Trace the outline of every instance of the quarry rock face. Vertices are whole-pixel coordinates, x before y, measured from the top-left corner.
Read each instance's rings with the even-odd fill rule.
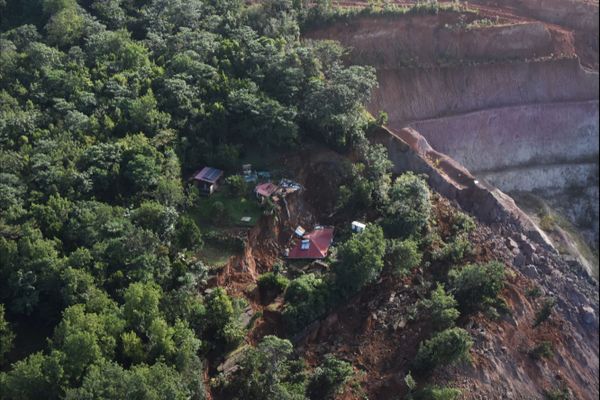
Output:
[[[598,28],[582,10],[597,15],[597,8],[578,1],[550,4],[560,16],[538,10],[539,3],[513,0],[514,4],[523,15],[506,16],[486,26],[478,25],[483,15],[451,13],[436,15],[412,15],[400,18],[384,17],[362,17],[353,22],[329,25],[310,33],[309,37],[335,38],[351,48],[350,62],[375,66],[379,85],[373,94],[369,109],[375,116],[381,109],[387,113],[389,130],[432,163],[433,172],[451,180],[450,185],[441,178],[430,178],[466,208],[488,221],[502,219],[506,212],[528,226],[537,225],[541,209],[527,211],[534,214],[527,218],[505,193],[532,193],[565,218],[575,229],[559,228],[550,236],[533,227],[526,230],[576,258],[593,274],[597,275],[598,259],[579,248],[583,242],[597,252],[600,227],[598,205],[599,91],[597,70],[582,67],[579,56],[581,33]],[[403,151],[388,148],[399,172],[408,166]],[[597,50],[593,43],[585,48],[586,64],[594,64]],[[576,16],[584,21],[574,30],[570,29]],[[568,21],[563,25],[547,24],[553,22]],[[527,16],[540,14],[540,21]],[[496,204],[501,204],[506,210],[500,212]],[[410,138],[405,128],[412,128]],[[478,190],[475,179],[483,190]]]

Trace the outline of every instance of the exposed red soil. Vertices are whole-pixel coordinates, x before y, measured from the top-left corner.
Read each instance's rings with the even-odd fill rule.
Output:
[[[528,298],[525,294],[532,286],[540,284],[526,277],[512,265],[514,251],[497,231],[480,224],[470,238],[474,251],[464,262],[485,262],[500,259],[511,271],[507,286],[502,294],[513,314],[493,322],[481,315],[461,319],[460,325],[467,328],[477,342],[472,351],[473,364],[435,370],[432,382],[457,386],[463,389],[465,398],[498,398],[527,399],[539,397],[543,389],[566,384],[579,399],[592,399],[598,391],[598,383],[593,374],[597,369],[597,331],[590,330],[583,334],[573,325],[578,323],[576,314],[568,320],[562,316],[570,306],[559,304],[564,309],[555,312],[549,321],[534,329],[531,324],[542,300]],[[427,296],[429,289],[421,284],[430,272],[449,266],[433,263],[429,270],[416,269],[408,278],[400,279],[386,272],[378,282],[368,287],[346,304],[310,326],[296,340],[297,353],[314,366],[327,354],[333,354],[352,363],[357,371],[360,390],[348,388],[338,399],[358,400],[365,394],[374,399],[395,399],[407,393],[404,379],[420,342],[429,337],[431,330],[424,318],[409,319],[416,301]],[[277,217],[265,217],[249,232],[247,245],[243,255],[233,259],[219,275],[218,282],[232,294],[246,297],[254,310],[263,312],[247,336],[247,343],[254,344],[267,334],[286,335],[280,316],[283,300],[280,296],[273,301],[262,299],[254,285],[257,276],[271,268],[281,257],[281,251],[287,243],[286,237],[297,223],[309,224],[316,221],[311,206],[304,200],[313,196],[309,191],[315,188],[310,181],[325,185],[322,173],[328,170],[312,167],[328,165],[325,161],[332,157],[317,154],[316,161],[304,158],[296,165],[298,174],[308,188],[306,193],[289,199],[290,218],[280,209]],[[442,239],[449,235],[456,206],[442,196],[434,195],[434,210],[437,228]],[[543,339],[553,342],[556,356],[548,361],[533,361],[527,352]],[[543,273],[554,277],[556,273],[545,260]],[[321,192],[322,201],[327,201],[326,194]]]
[[[511,251],[507,248],[505,242],[488,228],[480,226],[470,238],[475,250],[464,262],[484,262],[501,259],[510,269],[509,281],[501,296],[507,301],[512,314],[497,321],[492,321],[480,314],[461,320],[461,325],[467,328],[477,342],[471,352],[473,364],[441,369],[434,373],[432,381],[444,385],[453,385],[463,389],[464,398],[491,398],[529,399],[540,397],[543,388],[552,388],[561,383],[567,384],[576,399],[592,399],[598,391],[598,383],[594,376],[597,366],[593,364],[593,356],[576,342],[583,340],[595,340],[593,331],[585,338],[580,337],[571,324],[555,312],[549,321],[534,329],[532,323],[541,300],[527,298],[524,293],[535,284],[512,267]],[[411,307],[426,293],[417,283],[421,278],[417,270],[412,277],[403,280],[386,275],[377,283],[369,287],[346,305],[332,313],[321,322],[310,327],[298,344],[298,351],[312,363],[316,364],[326,354],[331,353],[350,362],[365,375],[361,386],[371,399],[397,399],[406,394],[407,388],[404,380],[420,342],[428,337],[431,331],[421,317],[413,321],[409,317]],[[548,361],[535,361],[527,353],[543,339],[553,342],[556,356]],[[443,235],[450,225],[449,218],[454,208],[447,200],[437,197],[435,209],[438,223]],[[359,399],[361,395],[348,390],[340,399]],[[401,298],[402,302],[394,304],[394,299]],[[394,320],[403,322],[394,326]]]
[[[477,11],[477,18],[488,18],[494,20],[498,17],[501,22],[508,22],[513,24],[539,22],[543,23],[552,36],[555,49],[554,54],[577,54],[583,66],[598,72],[599,61],[598,52],[598,2],[593,0],[550,0],[543,2],[536,0],[472,0],[467,3],[469,8]],[[333,4],[342,7],[360,8],[369,4],[365,1],[340,1]],[[396,0],[391,3],[401,6],[414,6],[415,1]],[[437,1],[442,4],[453,2],[447,0]]]

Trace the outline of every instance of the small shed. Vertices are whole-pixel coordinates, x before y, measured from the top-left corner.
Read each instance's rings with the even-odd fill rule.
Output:
[[[268,183],[263,183],[256,186],[254,190],[257,196],[260,200],[271,197],[279,188],[278,186],[270,182],[266,182]]]
[[[357,233],[363,232],[366,227],[366,224],[363,223],[358,221],[353,221],[351,225],[352,231],[352,232]]]
[[[220,181],[224,174],[222,170],[215,168],[209,167],[205,167],[200,170],[194,174],[193,178],[192,178],[201,192],[208,195],[212,194],[217,188]]]

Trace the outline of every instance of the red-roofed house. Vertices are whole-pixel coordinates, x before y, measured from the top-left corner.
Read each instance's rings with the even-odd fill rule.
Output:
[[[279,187],[271,182],[266,182],[268,183],[263,183],[256,186],[254,190],[258,198],[259,197],[262,201],[262,198],[266,198],[271,197],[271,195],[277,191]]]
[[[288,258],[291,259],[322,259],[326,257],[333,240],[334,231],[334,227],[315,227],[315,229],[309,233],[305,234],[302,239],[296,241],[295,246],[289,251]]]

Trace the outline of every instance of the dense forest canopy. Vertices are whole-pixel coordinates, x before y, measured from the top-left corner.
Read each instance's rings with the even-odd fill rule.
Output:
[[[204,398],[201,359],[233,349],[244,335],[236,317],[241,304],[220,288],[205,296],[196,289],[206,276],[206,267],[192,255],[201,242],[201,229],[185,212],[197,195],[184,181],[198,167],[207,164],[233,170],[246,149],[290,149],[309,138],[343,150],[362,142],[369,119],[362,107],[376,83],[372,68],[342,65],[343,50],[335,43],[299,41],[299,20],[303,5],[288,0],[275,0],[248,6],[237,0],[1,0],[0,5],[0,166],[0,303],[1,397],[11,399],[98,398],[163,399]],[[289,349],[274,338],[264,343],[290,356]],[[295,361],[290,359],[280,374],[290,376]],[[325,365],[316,380],[329,376]],[[268,362],[257,355],[247,363]],[[330,368],[349,368],[332,360]],[[296,390],[281,388],[281,394]]]

